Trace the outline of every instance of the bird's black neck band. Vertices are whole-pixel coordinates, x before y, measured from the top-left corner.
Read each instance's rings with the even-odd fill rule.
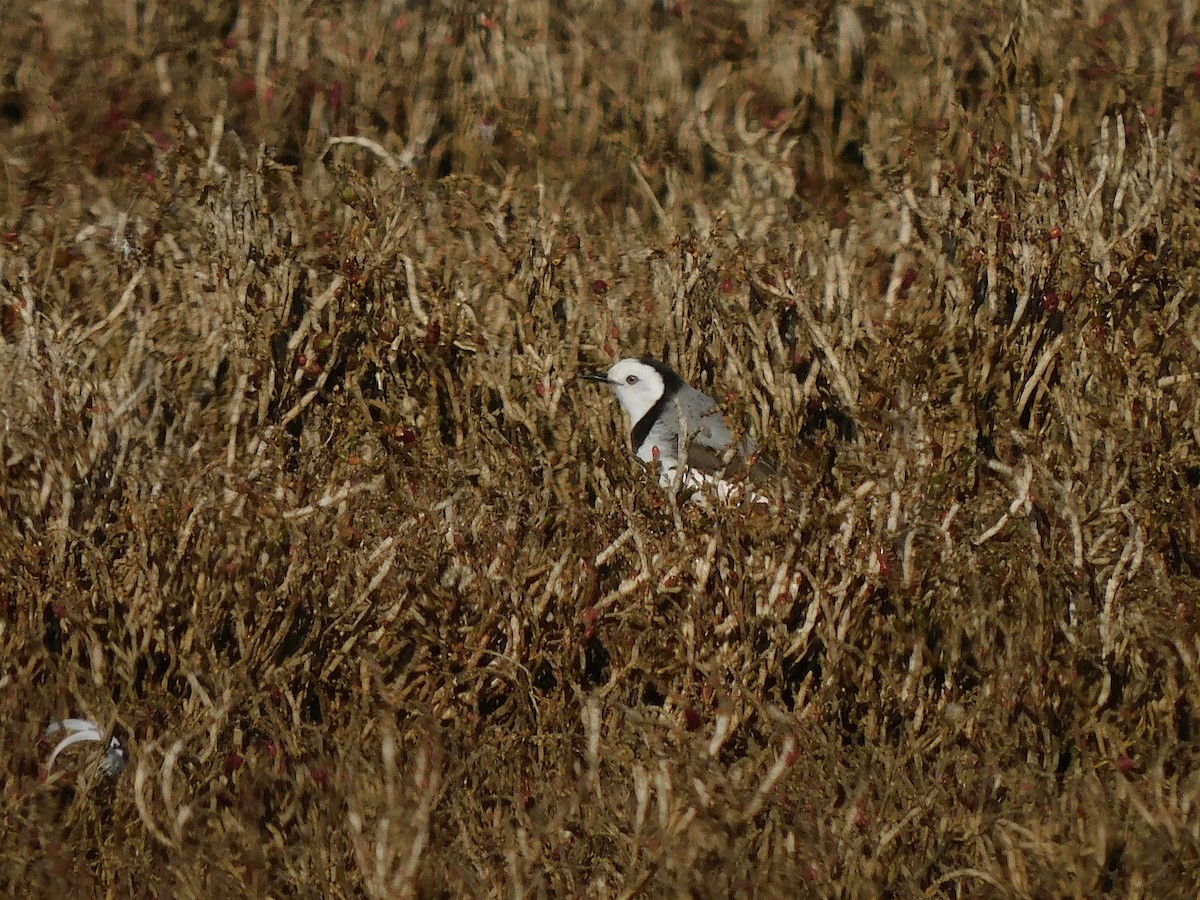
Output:
[[[669,404],[678,393],[683,384],[681,379],[668,369],[663,373],[663,368],[655,367],[663,377],[663,394],[649,410],[633,425],[631,434],[633,448],[636,453],[648,437],[652,428],[663,414]]]

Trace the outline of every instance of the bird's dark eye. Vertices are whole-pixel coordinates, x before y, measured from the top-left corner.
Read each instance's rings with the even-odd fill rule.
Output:
[[[639,379],[636,375],[629,375],[626,379],[626,384],[633,385],[637,383]]]

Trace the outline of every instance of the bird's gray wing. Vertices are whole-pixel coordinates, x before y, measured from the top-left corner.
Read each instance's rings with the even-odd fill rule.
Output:
[[[741,440],[731,454],[729,449],[735,445],[735,436],[721,411],[714,401],[706,395],[690,387],[685,387],[680,393],[680,410],[687,423],[687,430],[690,436],[686,449],[686,464],[706,474],[737,478],[747,477],[755,484],[764,483],[775,474],[775,470],[758,456],[756,444],[749,436]]]
[[[761,457],[753,441],[747,437],[738,446],[728,464],[724,463],[727,450],[719,452],[694,440],[688,449],[687,465],[706,474],[720,476],[733,480],[748,478],[753,484],[762,485],[773,479],[777,473],[773,466]]]

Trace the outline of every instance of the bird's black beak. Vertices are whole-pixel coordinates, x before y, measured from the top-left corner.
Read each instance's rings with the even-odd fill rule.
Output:
[[[602,383],[611,383],[606,373],[602,372],[597,373],[593,372],[586,372],[584,373],[579,373],[577,377],[584,380],[592,381]]]

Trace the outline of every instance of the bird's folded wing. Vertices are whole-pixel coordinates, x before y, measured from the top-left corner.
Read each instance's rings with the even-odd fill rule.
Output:
[[[686,465],[708,475],[721,476],[733,480],[748,478],[753,484],[760,485],[769,481],[777,474],[775,468],[760,457],[751,441],[745,441],[735,450],[730,458],[726,461],[728,450],[720,451],[707,445],[700,440],[698,435],[687,448]]]

